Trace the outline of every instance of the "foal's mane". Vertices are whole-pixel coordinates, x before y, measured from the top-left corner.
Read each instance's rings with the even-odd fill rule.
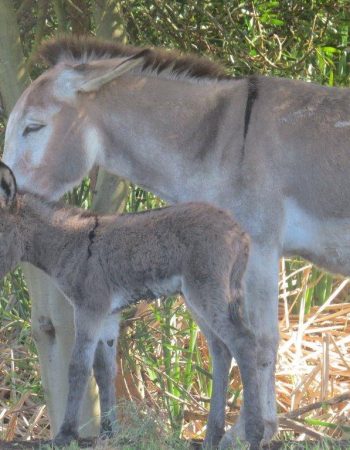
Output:
[[[167,69],[175,76],[181,76],[193,78],[201,78],[219,80],[231,78],[222,66],[204,57],[200,57],[193,55],[183,55],[179,52],[175,50],[170,51],[158,48],[137,47],[126,45],[116,42],[102,40],[88,36],[79,36],[65,35],[44,42],[39,49],[38,56],[51,66],[63,61],[85,63],[94,60],[108,59],[116,57],[129,57],[134,56],[143,51],[142,56],[144,60],[144,64],[141,70],[160,74]]]

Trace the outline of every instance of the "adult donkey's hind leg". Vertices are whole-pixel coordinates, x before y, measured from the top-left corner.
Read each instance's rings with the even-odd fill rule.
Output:
[[[91,373],[97,344],[100,335],[100,331],[103,321],[103,313],[91,310],[75,308],[75,342],[69,368],[69,384],[67,404],[63,423],[60,428],[59,432],[54,439],[54,444],[60,445],[64,445],[73,440],[78,438],[78,430],[80,410],[88,379]]]
[[[257,245],[252,241],[245,279],[245,301],[252,327],[256,335],[258,360],[259,392],[264,423],[264,441],[269,442],[278,430],[275,392],[275,368],[279,337],[278,322],[278,270],[279,254],[274,245]],[[228,443],[234,442],[236,438],[245,439],[244,407],[238,421],[225,435],[223,440]]]
[[[119,326],[120,318],[119,314],[112,314],[107,317],[102,327],[102,334],[96,348],[93,366],[95,379],[99,388],[100,403],[101,421],[100,431],[102,435],[110,435],[116,431],[116,403],[115,380],[117,368],[116,363],[116,354],[119,331]]]
[[[255,337],[242,318],[236,314],[235,304],[240,300],[231,297],[230,293],[224,291],[222,284],[213,280],[209,280],[201,286],[195,282],[196,276],[184,283],[183,290],[189,310],[194,311],[195,316],[199,321],[199,327],[203,321],[205,325],[203,332],[207,328],[229,349],[231,356],[235,358],[239,367],[244,388],[244,394],[246,403],[245,414],[245,423],[246,439],[250,444],[251,450],[257,450],[263,437],[263,422],[261,412],[259,396],[255,395],[258,391],[257,360]],[[222,446],[220,442],[220,448],[233,448]]]

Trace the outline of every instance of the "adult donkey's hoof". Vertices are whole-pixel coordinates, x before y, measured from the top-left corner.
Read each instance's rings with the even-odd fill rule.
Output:
[[[246,443],[245,428],[243,420],[239,419],[236,424],[227,430],[225,434],[221,440],[219,446],[219,450],[226,450],[239,449],[244,448],[244,443]],[[278,421],[270,421],[264,420],[263,425],[264,429],[263,436],[262,440],[260,444],[257,448],[260,448],[263,444],[265,445],[269,444],[278,430]]]
[[[247,436],[249,443],[246,439],[246,437],[238,436],[234,427],[228,430],[222,438],[219,445],[219,450],[244,450],[242,449],[259,450],[263,442],[266,443],[264,437],[264,424],[262,423],[258,424],[257,422],[256,427],[252,427],[249,436]]]

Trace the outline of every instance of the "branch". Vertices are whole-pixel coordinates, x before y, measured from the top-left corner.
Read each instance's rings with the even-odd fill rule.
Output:
[[[305,406],[284,414],[279,417],[284,418],[294,419],[306,413],[323,407],[327,405],[335,405],[350,400],[350,391],[348,391],[343,394],[334,397],[330,399],[316,402]]]
[[[283,417],[279,419],[279,424],[292,429],[294,431],[299,433],[303,433],[317,440],[319,440],[327,438],[328,437],[324,434],[313,430],[312,429],[290,419],[285,417]]]

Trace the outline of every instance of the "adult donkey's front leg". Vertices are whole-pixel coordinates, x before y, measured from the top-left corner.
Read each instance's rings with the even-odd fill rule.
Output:
[[[270,244],[258,245],[253,243],[251,250],[251,257],[248,263],[248,268],[246,280],[246,288],[248,292],[248,303],[247,305],[250,319],[256,334],[258,350],[258,374],[260,382],[260,397],[265,428],[264,435],[264,440],[269,442],[277,431],[278,427],[276,402],[275,383],[275,370],[279,339],[278,308],[278,294],[279,260],[280,254],[275,242]]]
[[[246,304],[251,324],[257,338],[258,358],[259,392],[264,422],[264,441],[270,441],[278,429],[275,390],[275,366],[279,339],[278,320],[278,273],[279,253],[275,243],[270,245],[256,244],[253,239],[250,252],[245,279]],[[238,421],[225,435],[221,443],[221,448],[226,448],[238,439],[245,440],[244,406]]]

